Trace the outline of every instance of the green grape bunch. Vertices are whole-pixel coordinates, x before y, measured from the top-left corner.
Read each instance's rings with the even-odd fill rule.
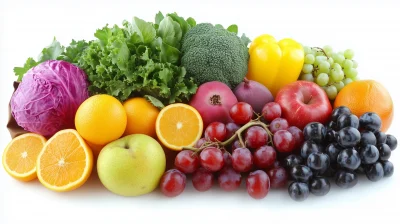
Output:
[[[322,48],[318,47],[312,47],[304,46],[304,64],[299,79],[314,82],[324,89],[330,100],[334,100],[341,89],[348,84],[359,79],[357,68],[359,64],[354,59],[354,51],[350,49],[339,52],[334,52],[331,46],[326,45]]]

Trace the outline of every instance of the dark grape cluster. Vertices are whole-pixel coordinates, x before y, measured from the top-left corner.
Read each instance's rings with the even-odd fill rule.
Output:
[[[293,182],[289,186],[288,190],[291,198],[296,201],[303,201],[311,194],[318,196],[326,195],[330,190],[331,185],[330,180],[334,182],[338,187],[345,189],[354,187],[358,182],[358,175],[365,175],[371,181],[375,182],[380,180],[384,177],[390,177],[394,170],[393,165],[389,160],[392,151],[396,149],[397,145],[397,139],[392,135],[381,132],[381,119],[376,113],[368,112],[359,117],[355,116],[347,107],[342,106],[333,110],[329,123],[325,125],[317,122],[310,123],[303,129],[304,142],[300,149],[299,155],[295,154],[291,154],[284,159],[284,163],[285,167],[288,171]]]
[[[252,107],[248,103],[240,102],[232,107],[229,114],[234,122],[225,124],[218,122],[213,122],[205,128],[203,137],[198,141],[194,147],[186,147],[178,153],[175,159],[175,167],[165,172],[160,183],[161,190],[166,196],[173,197],[177,196],[184,191],[186,184],[186,175],[192,175],[192,185],[198,191],[203,192],[209,190],[216,183],[223,190],[228,192],[237,190],[244,183],[248,193],[252,198],[259,199],[265,198],[271,188],[283,188],[288,187],[289,196],[296,201],[303,201],[311,194],[321,196],[328,194],[331,188],[331,182],[344,189],[353,187],[357,184],[359,175],[365,174],[370,181],[378,181],[393,174],[393,165],[389,160],[391,153],[397,146],[397,140],[394,136],[380,132],[381,122],[379,116],[374,113],[366,113],[359,117],[352,114],[347,107],[339,107],[333,110],[330,121],[326,124],[315,122],[310,123],[302,130],[289,124],[286,119],[281,117],[281,108],[279,104],[272,102],[265,105],[261,115],[254,113]]]

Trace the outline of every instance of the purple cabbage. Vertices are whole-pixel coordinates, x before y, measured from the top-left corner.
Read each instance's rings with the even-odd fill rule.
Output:
[[[81,103],[89,97],[87,77],[83,70],[68,62],[57,60],[49,60],[38,65],[29,70],[24,76],[21,82],[11,98],[11,112],[18,125],[27,131],[47,136],[51,136],[60,130],[68,128],[74,128],[74,118],[77,110]]]

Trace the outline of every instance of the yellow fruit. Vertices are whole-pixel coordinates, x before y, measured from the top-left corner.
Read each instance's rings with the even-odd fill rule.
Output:
[[[155,125],[157,117],[159,113],[159,109],[154,106],[144,98],[137,97],[135,98],[129,99],[123,103],[127,116],[127,124],[124,136],[125,135],[136,134],[144,134],[152,137],[156,137]]]
[[[76,129],[81,136],[90,143],[97,145],[104,145],[121,137],[126,129],[127,121],[127,116],[124,108],[121,102],[117,99],[109,95],[102,94],[96,95],[89,98],[82,103],[78,109],[75,118],[75,123]]]
[[[167,106],[162,109],[159,114],[156,121],[156,130],[157,136],[164,146],[170,149],[175,150],[182,150],[182,147],[189,146],[193,146],[200,138],[202,134],[203,128],[203,123],[202,118],[197,110],[192,106],[180,103],[176,103]]]
[[[72,129],[66,129],[56,133],[56,134],[47,141],[37,160],[37,175],[40,182],[48,189],[59,192],[71,191],[83,185],[89,177],[93,168],[93,155],[91,150],[83,139],[78,133],[78,132]]]
[[[37,177],[36,168],[36,161],[39,154],[43,148],[47,140],[43,136],[36,134],[30,133],[26,133],[16,137],[8,144],[3,153],[2,162],[4,168],[9,175],[18,180],[23,181],[31,181]]]

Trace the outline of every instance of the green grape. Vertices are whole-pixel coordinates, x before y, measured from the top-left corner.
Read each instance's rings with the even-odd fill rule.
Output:
[[[309,64],[304,64],[302,69],[303,73],[311,73],[313,70],[313,65]]]
[[[350,78],[347,78],[343,80],[343,82],[345,86],[351,83],[352,82],[354,81]]]
[[[333,84],[336,88],[338,92],[344,87],[344,83],[342,81],[338,81],[340,82],[337,82]]]
[[[305,55],[313,53],[312,52],[312,51],[310,47],[306,46],[303,47],[304,53]]]
[[[341,70],[333,69],[330,72],[330,74],[331,78],[335,81],[333,82],[338,82],[343,80],[344,76],[344,72],[340,69]]]
[[[353,68],[357,68],[358,66],[358,62],[354,60],[352,60],[353,64]]]
[[[325,55],[322,51],[318,50],[317,49],[316,56],[325,56]]]
[[[327,85],[329,81],[329,77],[328,74],[324,73],[320,73],[317,77],[316,82],[319,86],[325,86]]]
[[[329,73],[330,65],[328,61],[322,61],[318,66],[320,73]]]
[[[328,86],[325,90],[325,91],[328,96],[328,97],[330,100],[334,100],[336,97],[338,92],[337,89],[334,85],[332,85]]]
[[[332,52],[333,50],[331,46],[327,45],[323,47],[323,50],[326,52],[324,53],[328,53],[327,54]]]
[[[344,69],[348,69],[353,68],[353,61],[348,59],[345,59],[344,64],[343,62],[343,67]]]
[[[360,78],[358,75],[352,78],[353,81],[357,81],[361,79]]]
[[[343,65],[342,64],[345,59],[346,58],[342,55],[338,53],[336,53],[332,55],[332,57],[336,63],[338,63],[339,65]]]
[[[316,56],[316,60],[323,61],[327,61],[327,57],[323,55],[319,55],[321,56]]]
[[[314,78],[312,74],[308,73],[304,74],[303,73],[300,77],[301,80],[310,81],[310,82],[314,82]]]
[[[344,57],[347,59],[352,59],[354,56],[354,51],[350,49],[348,49],[344,51]]]
[[[345,74],[347,78],[353,78],[357,76],[358,75],[358,71],[354,68],[349,68],[351,69],[346,69],[344,70],[344,74]]]
[[[315,60],[315,56],[312,54],[307,54],[304,59],[304,63],[307,64],[313,64]]]
[[[328,60],[328,61],[332,67],[333,63],[334,65],[334,61],[332,57],[329,57]]]
[[[332,67],[334,69],[340,71],[338,70],[342,70],[342,66],[341,68],[340,64],[336,63],[334,63]]]
[[[311,48],[311,52],[310,53],[314,55],[315,57],[317,53],[317,50],[313,48]]]

